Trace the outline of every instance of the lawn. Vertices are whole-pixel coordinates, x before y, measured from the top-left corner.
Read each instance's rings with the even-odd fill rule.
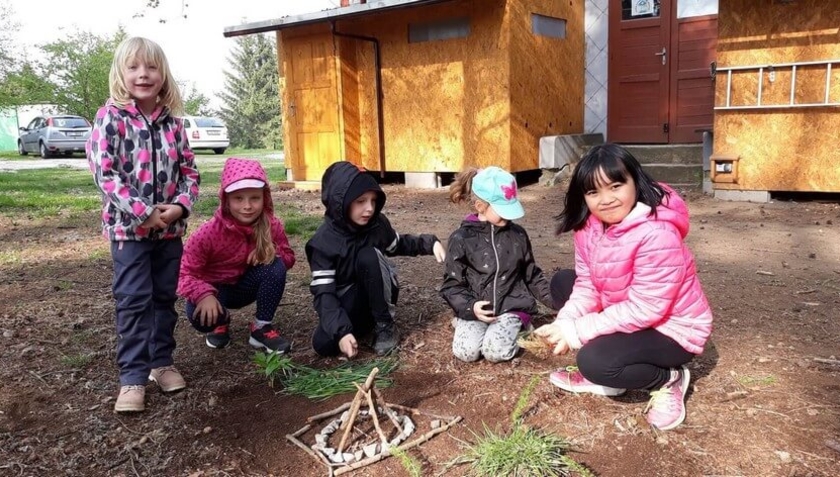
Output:
[[[24,215],[35,218],[47,218],[60,216],[73,218],[98,213],[101,204],[99,192],[92,180],[90,172],[84,168],[61,167],[0,172],[0,215],[9,216]],[[201,175],[200,197],[193,210],[196,216],[209,218],[218,207],[219,201],[220,176],[226,157],[233,156],[255,159],[261,162],[272,184],[285,179],[285,169],[282,160],[275,157],[276,151],[266,150],[233,150],[223,156],[209,155],[199,155],[196,159]],[[301,213],[299,209],[279,203],[275,205],[275,214],[285,221],[288,234],[309,238],[320,223],[321,217]],[[5,157],[5,153],[0,153],[0,160]]]

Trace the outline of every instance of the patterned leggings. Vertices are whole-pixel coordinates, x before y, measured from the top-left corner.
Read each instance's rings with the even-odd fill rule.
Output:
[[[518,334],[522,326],[522,321],[518,315],[511,313],[505,313],[497,317],[496,321],[490,324],[477,320],[467,320],[457,319],[452,346],[452,350],[455,357],[464,362],[471,362],[476,361],[483,355],[487,361],[494,362],[508,361],[514,357],[519,348],[516,342]]]

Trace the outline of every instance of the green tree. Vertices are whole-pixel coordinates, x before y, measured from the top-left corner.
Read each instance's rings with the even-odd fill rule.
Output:
[[[236,44],[229,59],[230,69],[224,72],[225,78],[224,90],[219,95],[223,103],[220,114],[227,124],[232,146],[251,148],[263,147],[274,148],[282,148],[279,84],[276,53],[276,45],[272,38],[266,35],[248,35],[236,38]]]
[[[187,84],[185,83],[179,83],[186,115],[195,116],[211,116],[215,114],[213,110],[209,106],[209,98],[202,93],[196,88],[194,83]]]
[[[55,85],[44,79],[33,64],[27,62],[14,71],[7,72],[0,82],[0,109],[24,105],[53,103]]]
[[[11,5],[4,2],[0,2],[0,82],[4,79],[7,73],[13,70],[16,62],[14,51],[15,47],[14,40],[14,32],[18,30],[18,25],[14,20],[14,13]]]
[[[126,36],[125,30],[120,29],[112,36],[101,37],[88,32],[78,32],[64,39],[49,43],[40,47],[45,55],[45,60],[42,64],[39,71],[45,79],[55,86],[52,102],[58,105],[63,112],[79,115],[91,119],[109,96],[109,73],[115,48]]]

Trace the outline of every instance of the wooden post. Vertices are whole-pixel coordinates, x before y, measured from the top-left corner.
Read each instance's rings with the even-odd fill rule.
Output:
[[[361,404],[361,400],[364,395],[362,390],[367,391],[374,382],[374,380],[379,371],[380,370],[374,367],[366,380],[362,389],[358,389],[350,408],[350,413],[346,422],[343,423],[344,431],[337,450],[338,453],[343,453],[348,438],[352,431],[353,425],[356,419]]]

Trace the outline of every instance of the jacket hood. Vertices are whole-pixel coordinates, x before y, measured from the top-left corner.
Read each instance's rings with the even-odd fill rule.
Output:
[[[230,158],[225,162],[221,176],[221,185],[219,191],[219,195],[220,203],[215,215],[227,221],[235,221],[228,210],[226,200],[228,194],[224,191],[228,186],[237,181],[245,179],[254,179],[262,181],[265,185],[263,188],[264,199],[263,212],[273,216],[273,203],[270,191],[270,187],[267,176],[264,169],[258,161],[238,158]]]
[[[656,221],[669,222],[673,224],[683,239],[689,234],[689,214],[687,206],[681,196],[665,183],[658,183],[668,194],[663,199],[661,204],[656,208]],[[611,234],[620,235],[642,223],[655,218],[649,216],[652,208],[646,204],[639,202],[621,222],[608,229]],[[597,227],[601,226],[597,218],[590,214],[586,227]]]
[[[350,222],[344,207],[345,197],[353,181],[360,175],[365,173],[363,169],[347,161],[342,161],[331,164],[326,170],[322,178],[321,200],[325,207],[325,216],[340,226],[354,228]],[[373,189],[377,196],[376,207],[373,216],[368,225],[375,224],[385,203],[386,195],[378,185]]]

